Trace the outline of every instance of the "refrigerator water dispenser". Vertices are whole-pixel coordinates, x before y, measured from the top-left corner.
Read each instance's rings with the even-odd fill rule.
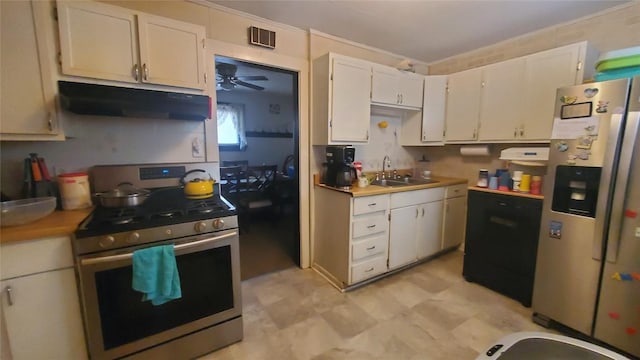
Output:
[[[596,209],[601,171],[601,167],[586,167],[559,165],[556,169],[555,179],[553,192],[552,209],[554,211],[595,218]]]

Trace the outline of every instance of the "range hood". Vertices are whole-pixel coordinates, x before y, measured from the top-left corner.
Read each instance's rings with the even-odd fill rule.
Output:
[[[201,121],[210,117],[210,100],[208,96],[130,88],[74,82],[60,81],[58,83],[61,107],[66,110],[77,114],[128,117],[160,118]]]
[[[546,166],[549,156],[549,147],[515,147],[502,150],[499,159],[512,161],[517,164],[533,166]]]

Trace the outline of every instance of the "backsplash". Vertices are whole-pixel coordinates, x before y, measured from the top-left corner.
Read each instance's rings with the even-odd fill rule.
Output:
[[[1,159],[1,176],[2,192],[11,197],[18,197],[22,185],[23,159],[33,152],[37,153],[46,160],[49,170],[52,176],[62,173],[84,171],[94,165],[175,162],[195,162],[204,161],[205,157],[195,158],[192,154],[192,141],[195,137],[204,145],[204,122],[160,119],[144,119],[90,116],[86,116],[64,113],[65,133],[69,139],[61,142],[8,142],[4,141],[0,143]]]

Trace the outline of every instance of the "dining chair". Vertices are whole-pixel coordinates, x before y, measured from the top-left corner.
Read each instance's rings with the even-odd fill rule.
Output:
[[[224,167],[241,166],[243,171],[247,171],[246,170],[249,165],[249,164],[248,160],[224,160],[222,161],[221,162],[221,166]]]
[[[249,231],[249,225],[252,220],[252,215],[259,212],[269,212],[269,215],[274,216],[273,210],[277,205],[277,195],[274,190],[276,182],[277,165],[262,165],[258,166],[248,166],[246,174],[246,180],[241,181],[241,189],[238,200],[240,215],[245,220],[241,230]],[[270,220],[276,220],[273,216]]]
[[[224,167],[220,167],[221,191],[224,197],[237,207],[240,197],[241,192],[245,191],[246,176],[246,172],[244,171],[242,166],[228,166]]]

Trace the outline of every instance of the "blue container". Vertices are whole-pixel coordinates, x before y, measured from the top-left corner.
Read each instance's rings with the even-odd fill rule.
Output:
[[[602,81],[639,76],[640,74],[640,66],[632,66],[634,67],[629,67],[617,69],[601,72],[596,73],[595,78],[594,76],[595,81]]]

